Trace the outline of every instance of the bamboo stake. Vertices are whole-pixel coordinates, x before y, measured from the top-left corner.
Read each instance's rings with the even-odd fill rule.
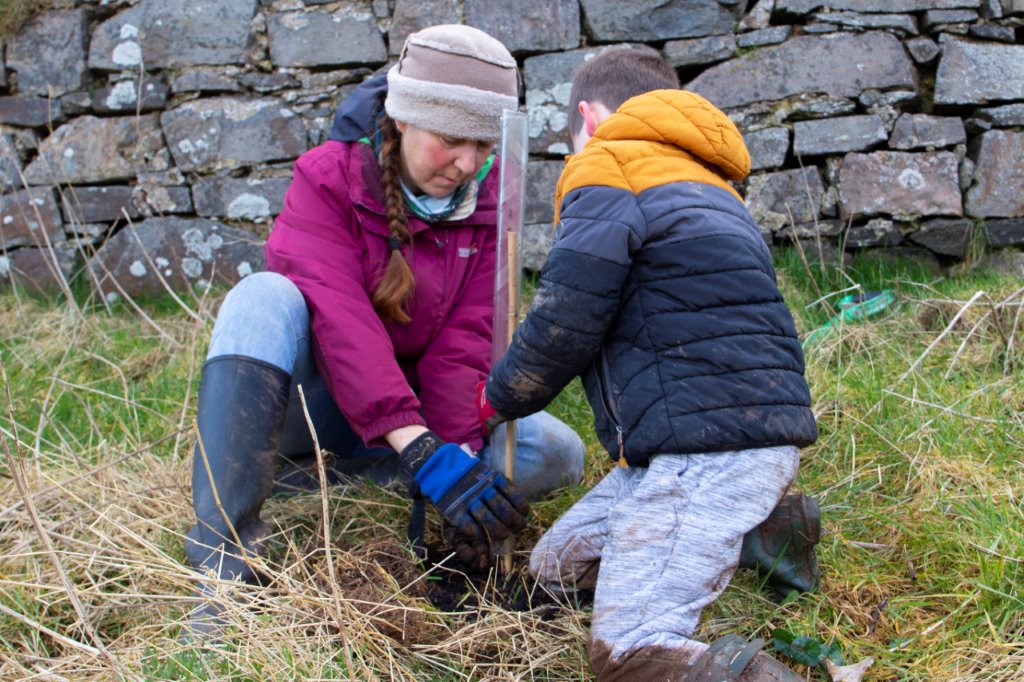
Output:
[[[520,291],[518,247],[518,234],[510,231],[507,235],[508,284],[508,345],[511,345],[518,318]],[[514,476],[516,449],[516,429],[514,420],[510,420],[506,424],[504,476],[511,481]],[[506,575],[512,572],[512,555],[516,537],[512,536],[504,542],[503,553],[503,568]]]

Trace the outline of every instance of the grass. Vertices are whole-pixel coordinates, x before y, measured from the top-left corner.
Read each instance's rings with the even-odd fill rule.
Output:
[[[219,645],[185,645],[178,638],[183,615],[194,603],[192,573],[183,567],[182,535],[190,525],[191,428],[198,375],[220,293],[180,304],[164,300],[110,310],[0,293],[0,437],[0,678],[194,680],[333,679],[458,680],[483,679],[590,680],[586,651],[587,609],[553,609],[535,594],[536,609],[512,610],[493,581],[445,612],[430,604],[428,590],[450,577],[442,568],[425,577],[402,548],[407,503],[402,492],[357,482],[329,490],[327,520],[332,543],[325,544],[322,498],[315,494],[271,499],[263,514],[275,527],[266,567],[276,581],[265,589],[218,584],[219,593],[236,597],[226,615],[233,626]],[[847,664],[873,657],[864,680],[1012,680],[1024,676],[1024,514],[1021,509],[1024,472],[1023,290],[1017,278],[974,273],[942,279],[912,264],[858,258],[844,271],[805,264],[796,252],[784,250],[777,257],[780,282],[803,337],[833,317],[839,296],[860,289],[893,288],[897,303],[866,321],[835,328],[807,351],[808,374],[821,435],[817,444],[805,450],[797,487],[821,500],[826,531],[819,552],[824,574],[821,592],[776,605],[757,589],[756,576],[741,570],[721,599],[706,610],[697,636],[709,640],[729,632],[770,638],[777,628],[837,646]],[[584,484],[537,504],[528,530],[520,539],[521,556],[548,525],[611,467],[592,433],[589,408],[576,383],[551,408],[583,434],[590,454]],[[801,668],[811,680],[824,673]]]
[[[0,40],[9,39],[15,35],[20,27],[32,16],[48,9],[56,4],[62,6],[69,3],[65,0],[62,2],[58,0],[0,0]]]

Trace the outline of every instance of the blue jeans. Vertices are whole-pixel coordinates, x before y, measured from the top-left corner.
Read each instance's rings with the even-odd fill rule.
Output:
[[[280,454],[288,459],[304,457],[315,451],[298,392],[300,385],[321,448],[336,454],[332,467],[336,473],[353,476],[367,476],[379,483],[403,480],[396,453],[391,448],[367,448],[342,415],[318,372],[311,352],[309,314],[302,294],[290,280],[276,273],[262,272],[245,277],[226,296],[216,320],[206,360],[225,355],[243,356],[269,363],[291,375],[291,391],[279,447]],[[536,499],[567,484],[578,482],[582,477],[584,449],[581,439],[569,426],[544,411],[516,421],[516,452],[514,481],[528,498]],[[500,425],[478,456],[495,470],[502,471],[504,466],[505,425]]]

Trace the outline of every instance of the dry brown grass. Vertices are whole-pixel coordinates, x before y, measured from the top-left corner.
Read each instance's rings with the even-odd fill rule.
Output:
[[[53,378],[30,390],[5,380],[0,398],[0,435],[4,451],[0,466],[0,606],[0,679],[224,679],[238,676],[277,679],[351,678],[356,679],[579,679],[585,676],[585,614],[543,606],[510,611],[502,606],[503,593],[465,587],[473,605],[442,613],[427,599],[435,575],[425,574],[401,543],[407,503],[402,492],[357,482],[330,489],[328,501],[332,567],[328,567],[321,522],[322,497],[312,494],[270,500],[263,515],[274,524],[270,555],[262,567],[273,580],[264,588],[217,582],[212,598],[224,604],[229,627],[220,642],[196,643],[180,641],[180,627],[198,599],[194,592],[197,576],[183,564],[182,540],[192,518],[189,483],[191,470],[190,393],[179,394],[148,420],[162,435],[147,438],[144,415],[154,410],[133,388],[157,367],[177,363],[179,372],[193,377],[205,347],[210,311],[200,307],[202,323],[186,316],[139,318],[78,313],[18,299],[0,312],[0,323],[16,343],[0,358],[3,368],[46,366]],[[40,416],[67,402],[80,403],[81,421],[46,429],[13,413]],[[151,338],[119,359],[96,349],[126,336]],[[116,428],[91,399],[120,404]],[[105,375],[118,390],[100,385]]]
[[[536,592],[515,609],[497,582],[464,586],[465,602],[436,607],[437,586],[461,584],[443,567],[425,575],[402,546],[407,503],[402,492],[356,482],[327,491],[269,500],[263,516],[274,528],[264,569],[273,581],[264,588],[217,582],[212,597],[225,605],[229,627],[220,641],[195,644],[178,638],[187,612],[197,604],[195,575],[183,562],[182,537],[192,521],[189,485],[196,376],[208,337],[214,301],[185,300],[195,314],[152,311],[145,318],[128,308],[116,314],[43,304],[0,296],[1,362],[8,377],[0,402],[0,559],[0,679],[104,680],[129,679],[590,680],[586,651],[589,610],[556,607]],[[731,632],[770,638],[777,627],[839,644],[848,662],[875,657],[865,680],[1015,680],[1024,672],[1024,609],[1018,608],[1021,579],[1020,539],[1024,387],[1018,379],[1021,293],[1003,286],[987,308],[931,290],[872,322],[836,329],[808,359],[823,439],[805,452],[799,486],[821,499],[825,515],[822,592],[782,605],[770,603],[745,571],[706,613],[697,634],[706,641]],[[519,542],[523,551],[583,490],[536,504],[531,527]],[[609,466],[587,433],[592,453],[585,476],[588,486],[600,479]],[[560,414],[586,424],[589,414],[581,404],[564,403]],[[331,544],[324,545],[324,508]]]

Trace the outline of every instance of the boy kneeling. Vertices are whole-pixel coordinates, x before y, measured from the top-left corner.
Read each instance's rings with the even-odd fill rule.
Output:
[[[596,587],[590,647],[590,660],[599,680],[800,680],[789,668],[733,635],[709,645],[691,639],[702,610],[723,592],[739,563],[744,536],[764,521],[783,498],[797,474],[801,448],[817,438],[797,330],[777,286],[770,253],[738,193],[728,184],[748,174],[750,159],[739,131],[723,113],[699,96],[680,90],[676,75],[652,49],[612,47],[585,63],[574,77],[569,113],[576,155],[568,159],[557,188],[557,234],[531,308],[505,357],[493,368],[480,402],[496,411],[490,424],[540,411],[577,375],[582,376],[601,442],[620,464],[552,526],[531,554],[531,571],[541,583]],[[808,517],[816,535],[816,508],[803,496],[788,514]],[[814,536],[788,551],[813,553]]]

